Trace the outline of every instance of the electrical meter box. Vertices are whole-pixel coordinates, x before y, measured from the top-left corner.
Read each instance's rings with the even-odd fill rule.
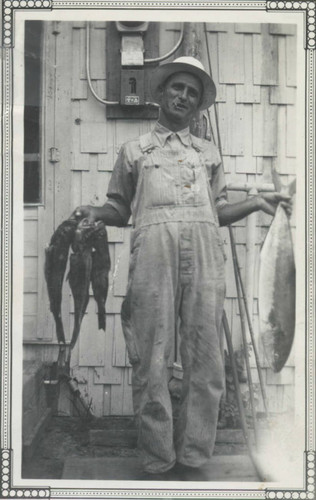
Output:
[[[107,22],[106,43],[109,48],[106,52],[107,94],[106,99],[110,101],[117,101],[121,104],[106,106],[107,119],[115,118],[129,119],[158,119],[158,108],[147,104],[151,99],[149,87],[150,78],[158,63],[148,63],[144,60],[159,57],[159,23],[137,22]]]
[[[143,69],[121,69],[121,95],[120,102],[122,105],[135,106],[144,105],[145,103],[144,71]]]

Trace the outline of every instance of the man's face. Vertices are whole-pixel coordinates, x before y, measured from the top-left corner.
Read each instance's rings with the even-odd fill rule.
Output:
[[[160,100],[161,112],[163,116],[168,122],[178,124],[184,127],[188,126],[191,119],[198,109],[199,104],[202,96],[202,85],[199,79],[195,76],[189,73],[183,72],[172,74],[165,83],[161,91],[161,98]]]

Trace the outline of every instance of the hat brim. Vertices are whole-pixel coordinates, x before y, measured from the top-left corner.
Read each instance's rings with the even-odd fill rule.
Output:
[[[192,65],[179,62],[172,62],[160,66],[153,72],[150,83],[150,90],[153,101],[159,104],[161,94],[160,89],[162,84],[173,74],[180,72],[186,72],[194,75],[200,79],[203,87],[203,96],[199,105],[200,110],[206,109],[215,103],[216,95],[216,88],[214,83],[210,76],[204,71]]]

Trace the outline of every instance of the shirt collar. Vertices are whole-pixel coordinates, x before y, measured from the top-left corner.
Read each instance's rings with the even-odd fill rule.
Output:
[[[175,132],[172,131],[165,127],[161,124],[158,122],[156,122],[153,132],[159,143],[161,147],[164,147],[168,138],[173,134],[178,136],[178,137],[184,146],[190,146],[191,144],[191,137],[189,127],[187,127],[179,131]]]

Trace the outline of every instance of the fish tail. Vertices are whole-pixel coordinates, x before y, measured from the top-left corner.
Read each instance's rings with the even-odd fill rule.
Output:
[[[98,311],[98,328],[101,329],[105,331],[106,329],[106,315],[105,310],[101,311]]]
[[[87,289],[87,294],[85,298],[84,297],[84,302],[79,304],[75,305],[75,320],[72,338],[70,343],[71,349],[75,346],[77,340],[79,335],[82,322],[83,318],[85,314],[89,299],[89,294]]]
[[[75,323],[71,340],[70,345],[70,346],[71,351],[74,347],[78,338],[80,330],[80,324],[79,322],[75,322]]]
[[[65,337],[63,325],[61,317],[60,318],[59,316],[55,318],[56,329],[56,333],[58,341],[59,342],[61,342],[65,344]]]

